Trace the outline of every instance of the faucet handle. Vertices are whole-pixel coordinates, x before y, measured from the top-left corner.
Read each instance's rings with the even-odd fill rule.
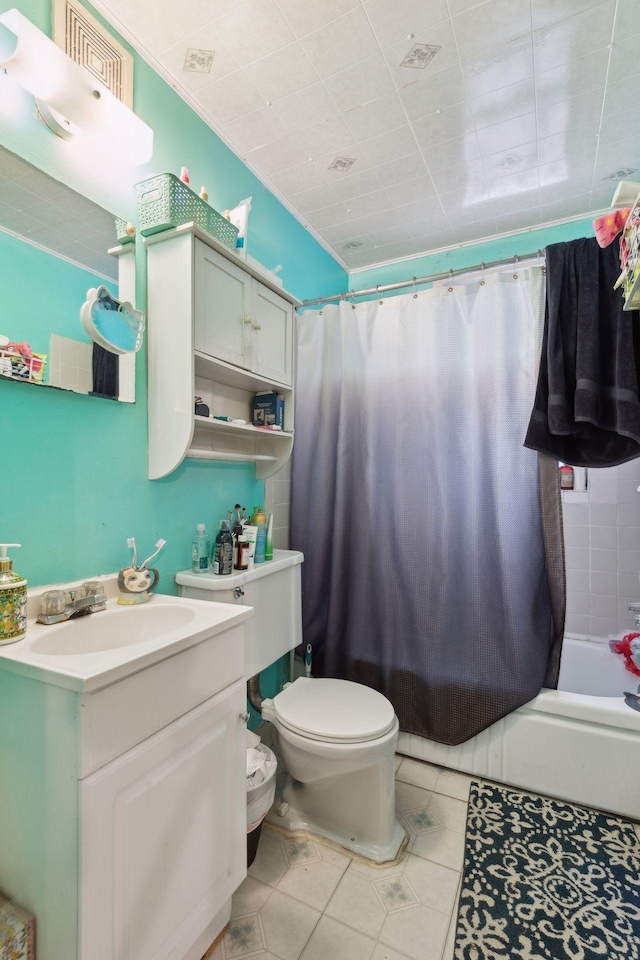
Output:
[[[60,590],[50,590],[42,594],[41,599],[41,614],[45,616],[56,616],[64,613],[66,604],[66,595],[64,591]]]
[[[81,584],[80,591],[80,596],[83,598],[89,596],[100,595],[104,595],[104,586],[101,581],[95,580],[86,581]]]

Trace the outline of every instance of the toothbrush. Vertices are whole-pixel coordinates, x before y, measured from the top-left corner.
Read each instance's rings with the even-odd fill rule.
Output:
[[[312,645],[308,643],[306,647],[305,660],[305,677],[311,677],[312,661]]]
[[[137,569],[137,550],[135,538],[127,538],[127,544],[129,548],[133,550],[132,566],[134,570]]]
[[[241,520],[241,505],[237,502],[234,507],[234,508],[236,512],[238,524]]]
[[[156,543],[156,551],[151,555],[144,561],[139,569],[141,570],[145,569],[147,564],[153,560],[164,546],[167,540],[161,539]]]

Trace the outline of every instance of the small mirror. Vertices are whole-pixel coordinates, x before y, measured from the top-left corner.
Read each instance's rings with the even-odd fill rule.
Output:
[[[141,315],[134,311],[118,315],[113,306],[118,298],[118,259],[107,252],[118,244],[114,215],[49,176],[0,145],[0,287],[3,296],[0,311],[0,379],[9,378],[33,384],[128,402],[135,400],[135,353],[124,355],[126,350],[105,349],[105,340],[90,336],[80,314],[89,292],[102,291],[102,306],[113,311],[109,319],[94,312],[105,331],[108,326],[122,347],[133,343],[135,351]]]

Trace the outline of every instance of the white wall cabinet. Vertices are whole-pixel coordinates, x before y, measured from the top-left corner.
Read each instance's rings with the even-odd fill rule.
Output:
[[[301,302],[192,223],[145,239],[148,253],[149,445],[149,478],[156,479],[171,473],[186,458],[255,461],[258,479],[264,479],[278,471],[290,455],[293,443],[294,307]],[[285,396],[285,428],[282,433],[266,432],[251,426],[251,402],[256,392],[272,390]],[[194,415],[194,398],[197,394],[210,408],[209,419]],[[247,421],[244,426],[214,419],[217,415]]]

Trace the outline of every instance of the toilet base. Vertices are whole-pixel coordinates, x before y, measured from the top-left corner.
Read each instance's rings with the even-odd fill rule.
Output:
[[[308,810],[305,801],[309,799],[309,792],[305,785],[289,778],[280,796],[265,819],[282,829],[289,831],[303,831],[328,840],[364,858],[379,864],[396,860],[401,852],[406,836],[405,832],[399,822],[395,819],[383,842],[375,841],[356,827],[347,828],[328,821]],[[277,812],[282,802],[288,804],[288,809],[282,817]]]

